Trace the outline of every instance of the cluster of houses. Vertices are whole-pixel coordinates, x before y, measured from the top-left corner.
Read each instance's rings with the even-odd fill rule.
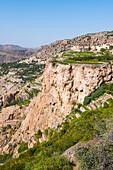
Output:
[[[110,49],[110,45],[108,44],[103,44],[101,45],[96,45],[98,46],[92,45],[91,47],[87,46],[83,46],[75,45],[72,47],[71,48],[72,51],[84,52],[85,51],[97,51],[95,50],[100,51],[102,48],[110,50],[108,49]]]
[[[46,60],[44,59],[37,58],[36,56],[33,56],[29,58],[21,61],[18,63],[24,63],[22,62],[29,64],[33,62],[34,61],[38,63],[36,64],[46,64]]]

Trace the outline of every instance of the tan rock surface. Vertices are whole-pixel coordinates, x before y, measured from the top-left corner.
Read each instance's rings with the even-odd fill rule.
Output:
[[[32,147],[35,142],[33,136],[40,128],[43,132],[48,127],[52,128],[55,127],[62,122],[66,115],[70,113],[72,106],[72,101],[79,102],[77,103],[82,103],[84,99],[84,97],[89,95],[98,88],[99,88],[102,83],[105,82],[110,81],[112,78],[112,66],[108,64],[109,65],[102,65],[98,66],[90,65],[89,66],[83,65],[64,65],[58,64],[53,67],[51,63],[48,63],[46,67],[45,71],[43,75],[43,88],[42,93],[39,93],[38,96],[32,99],[28,107],[21,109],[21,111],[26,117],[22,122],[21,126],[20,127],[12,137],[10,143],[14,143],[14,139],[16,139],[16,141],[28,141],[29,145],[29,147]],[[4,148],[4,152],[6,152],[8,147],[7,148],[8,143]]]

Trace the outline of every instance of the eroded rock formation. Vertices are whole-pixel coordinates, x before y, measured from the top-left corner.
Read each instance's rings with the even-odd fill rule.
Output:
[[[14,140],[18,141],[22,140],[24,141],[28,141],[29,147],[33,147],[34,140],[33,136],[40,128],[43,132],[46,128],[50,127],[51,128],[56,127],[62,122],[65,117],[65,116],[69,114],[71,110],[73,101],[77,103],[83,103],[85,96],[89,96],[92,92],[99,88],[102,83],[110,81],[112,78],[112,65],[108,64],[102,65],[75,65],[73,64],[69,65],[65,65],[57,64],[53,67],[51,63],[48,63],[46,67],[45,71],[43,75],[43,88],[42,92],[38,94],[38,96],[32,99],[28,107],[21,109],[21,111],[26,117],[22,122],[20,127],[12,137],[10,143],[13,143]],[[6,152],[8,149],[8,144],[2,150]]]

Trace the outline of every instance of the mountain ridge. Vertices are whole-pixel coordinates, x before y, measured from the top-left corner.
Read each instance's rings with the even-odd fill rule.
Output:
[[[17,50],[24,49],[24,48],[18,45],[8,44],[1,45],[0,43],[0,50]]]

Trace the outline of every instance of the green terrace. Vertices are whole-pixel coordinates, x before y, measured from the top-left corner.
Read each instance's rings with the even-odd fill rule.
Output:
[[[15,72],[14,76],[17,78],[21,79],[24,82],[22,83],[26,83],[28,81],[32,81],[36,78],[40,76],[43,72],[45,67],[45,64],[36,64],[38,63],[34,61],[31,63],[30,64],[26,63],[22,62],[24,63],[19,63],[19,61],[15,61],[17,62],[6,63],[0,64],[0,76],[3,76],[8,74],[8,73],[13,71],[14,72]]]
[[[113,55],[111,55],[107,50],[105,53],[101,52],[94,53],[92,52],[79,52],[69,51],[65,51],[61,57],[57,56],[56,57],[52,57],[52,58],[51,62],[53,63],[57,62],[61,64],[66,64],[70,63],[79,64],[100,64],[107,63],[111,62],[112,64],[113,59]]]

